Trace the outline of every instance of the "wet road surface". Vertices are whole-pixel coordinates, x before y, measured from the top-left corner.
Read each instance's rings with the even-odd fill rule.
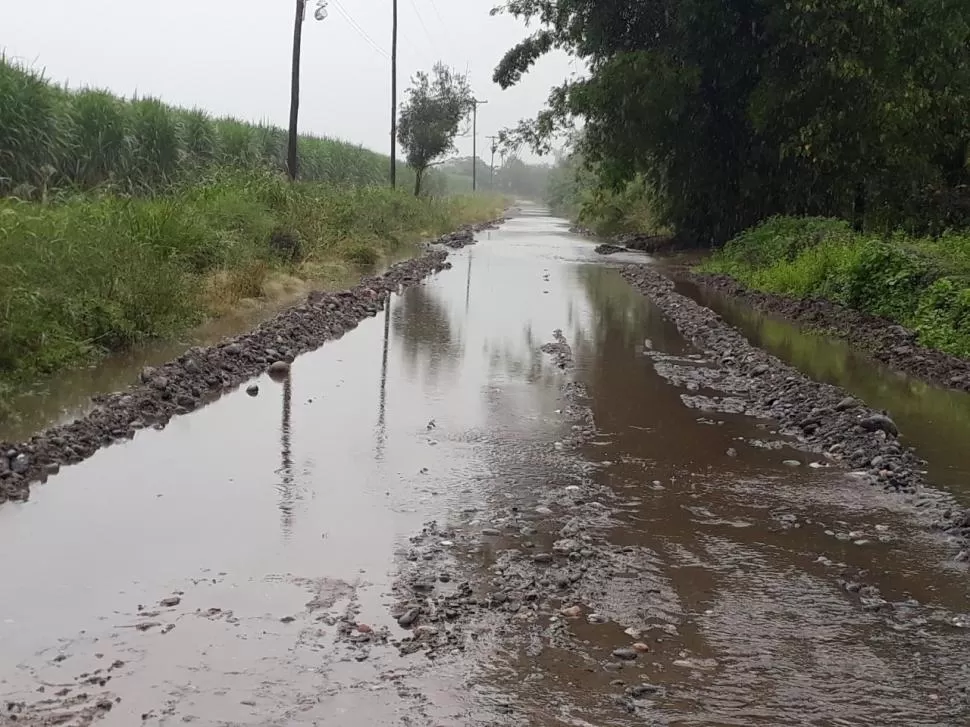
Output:
[[[962,503],[970,503],[970,457],[965,449],[970,437],[970,394],[937,386],[897,373],[838,339],[801,329],[790,322],[760,312],[743,302],[686,281],[678,281],[677,290],[715,311],[732,325],[738,327],[751,342],[818,380],[836,384],[873,407],[887,410],[901,427],[905,441],[916,447],[929,464],[929,471],[934,482],[949,487]]]
[[[389,312],[295,362],[286,382],[261,379],[259,397],[239,391],[64,471],[33,492],[30,502],[0,507],[0,552],[5,553],[0,597],[0,691],[8,705],[0,723],[147,725],[964,725],[970,720],[968,578],[900,497],[871,489],[777,438],[769,424],[695,408],[708,363],[610,266],[641,257],[598,259],[591,243],[566,233],[566,223],[530,210],[450,258],[455,268],[392,298]],[[461,646],[409,653],[413,635],[396,621],[412,573],[431,568],[440,592],[465,581],[487,604],[454,630]],[[567,393],[571,381],[583,385],[598,433],[575,449]],[[564,371],[540,348],[561,328],[574,360]],[[508,594],[531,589],[537,597],[508,608]],[[530,553],[571,552],[548,567]]]

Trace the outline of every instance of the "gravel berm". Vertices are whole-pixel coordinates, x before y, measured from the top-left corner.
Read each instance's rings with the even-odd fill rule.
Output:
[[[766,352],[750,344],[745,337],[713,311],[674,291],[674,281],[649,266],[626,266],[622,272],[628,282],[654,302],[688,340],[704,351],[736,380],[748,382],[745,398],[745,415],[777,421],[783,434],[795,436],[805,447],[823,453],[831,460],[858,471],[859,479],[889,491],[904,493],[929,517],[932,526],[953,537],[955,546],[965,547],[970,536],[970,511],[960,507],[946,493],[927,487],[924,477],[924,463],[910,447],[900,444],[898,428],[886,413],[872,410],[836,386],[815,381]]]
[[[249,332],[208,347],[194,347],[175,360],[156,368],[148,367],[141,372],[138,383],[121,392],[93,397],[93,409],[74,421],[47,429],[22,443],[0,442],[0,502],[28,499],[31,484],[55,475],[63,466],[82,462],[104,446],[130,439],[143,427],[163,428],[172,417],[198,409],[264,372],[285,376],[290,362],[298,355],[313,350],[355,328],[363,319],[377,315],[392,292],[418,283],[430,275],[451,267],[446,260],[448,253],[435,243],[457,248],[474,242],[473,232],[494,228],[502,219],[466,227],[438,238],[418,257],[395,264],[382,275],[366,277],[354,288],[334,293],[312,292],[303,302],[282,311]]]

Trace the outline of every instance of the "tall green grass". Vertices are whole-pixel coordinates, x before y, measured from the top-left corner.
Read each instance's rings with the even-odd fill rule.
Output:
[[[844,221],[830,219],[776,217],[740,234],[700,267],[704,271],[728,274],[755,289],[802,298],[813,297],[831,300],[896,322],[915,330],[922,344],[961,356],[970,357],[970,233],[948,233],[936,238],[915,238],[899,233],[887,237],[856,232]]]
[[[142,197],[99,192],[67,196],[55,204],[0,198],[0,383],[46,373],[146,340],[178,332],[213,313],[213,296],[251,297],[261,295],[264,280],[276,272],[306,277],[318,266],[369,264],[399,245],[495,215],[501,201],[487,198],[416,198],[405,190],[309,182],[289,183],[283,175],[266,170],[247,171],[211,169],[188,184],[174,184],[168,193]],[[296,255],[278,255],[270,241],[282,237],[299,242]],[[165,136],[154,136],[156,143],[165,144]]]
[[[282,172],[285,168],[286,130],[267,124],[254,124],[229,118],[213,119],[202,110],[177,108],[152,98],[123,99],[101,89],[69,90],[50,83],[42,73],[0,57],[0,195],[39,200],[58,190],[88,190],[106,187],[127,193],[142,194],[158,192],[214,164],[244,169],[260,167]],[[332,139],[304,134],[299,139],[299,173],[302,180],[361,186],[386,183],[390,158],[359,146]],[[400,164],[397,175],[405,189],[413,186],[412,171]]]

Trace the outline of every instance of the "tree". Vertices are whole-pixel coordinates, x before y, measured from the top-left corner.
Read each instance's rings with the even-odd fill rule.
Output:
[[[970,5],[964,0],[791,0],[783,3],[772,0],[509,0],[504,10],[539,26],[535,33],[504,55],[494,77],[504,88],[515,84],[543,54],[559,48],[585,61],[588,73],[553,90],[546,110],[505,135],[509,141],[548,150],[552,136],[583,121],[578,150],[606,188],[616,191],[640,179],[656,196],[662,220],[697,245],[723,241],[745,227],[773,214],[819,214],[854,218],[874,228],[906,227],[930,231],[941,224],[970,224],[970,215],[961,212],[970,182]]]
[[[447,66],[439,62],[433,68],[431,76],[424,72],[418,72],[414,77],[405,102],[402,106],[398,128],[398,140],[406,154],[406,162],[415,172],[415,196],[419,195],[424,174],[428,168],[442,161],[444,156],[454,150],[454,140],[458,133],[460,123],[473,108],[473,96],[466,76],[458,74]]]

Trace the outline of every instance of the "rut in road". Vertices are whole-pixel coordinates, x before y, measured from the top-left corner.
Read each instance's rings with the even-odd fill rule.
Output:
[[[753,385],[683,338],[669,318],[623,280],[618,266],[644,259],[623,252],[600,259],[589,242],[566,232],[566,223],[527,207],[523,214],[448,257],[454,268],[390,298],[383,311],[343,337],[296,359],[285,381],[258,378],[259,396],[237,392],[60,472],[23,503],[0,507],[0,548],[7,554],[0,611],[0,724],[463,725],[963,725],[969,717],[967,571],[907,496],[873,487],[768,422],[743,415]]]

